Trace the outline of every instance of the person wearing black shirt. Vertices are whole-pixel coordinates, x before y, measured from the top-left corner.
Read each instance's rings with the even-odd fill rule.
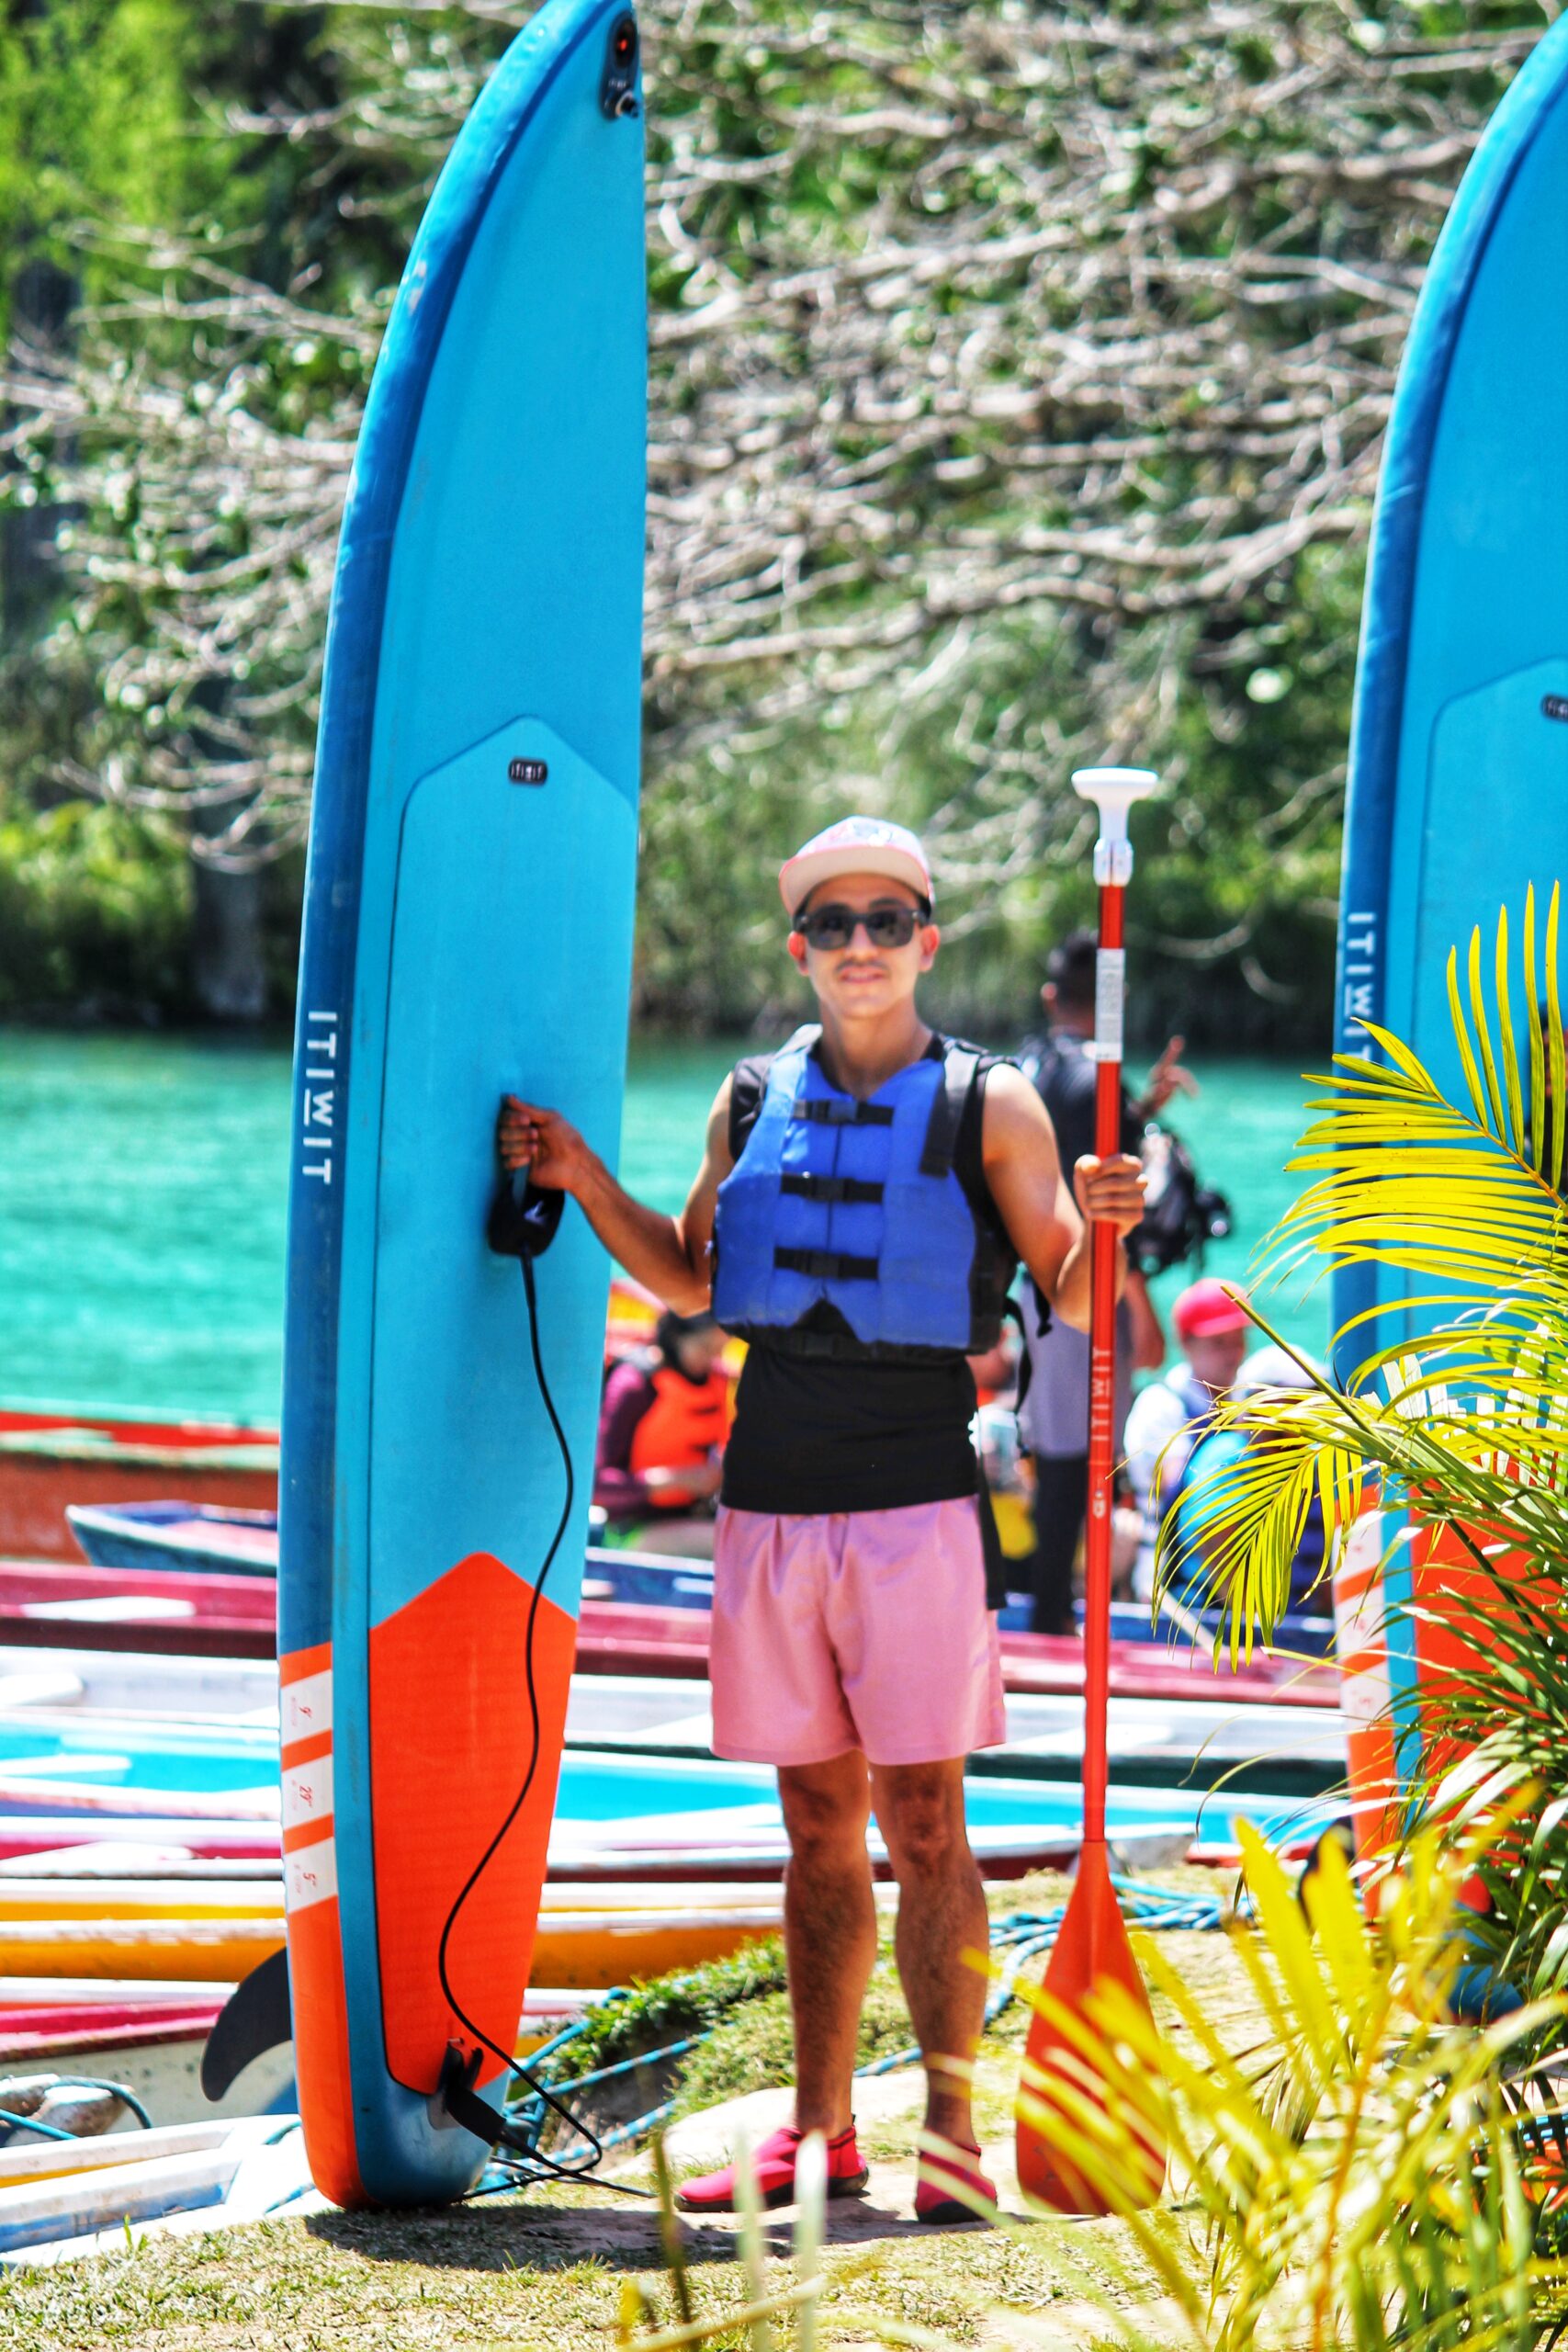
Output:
[[[1040,1317],[1036,1301],[1025,1295],[1024,1314],[1032,1375],[1019,1413],[1020,1435],[1033,1462],[1035,1550],[1022,1570],[1032,1596],[1032,1630],[1056,1635],[1075,1633],[1072,1580],[1087,1509],[1089,1355],[1088,1336],[1060,1320]],[[1048,1024],[1045,1036],[1029,1040],[1021,1057],[1050,1115],[1064,1169],[1072,1170],[1094,1147],[1097,1068],[1089,1050],[1095,1022],[1096,935],[1081,929],[1069,934],[1051,952],[1042,998]],[[1118,1314],[1116,1427],[1118,1446],[1130,1399],[1132,1373],[1157,1369],[1165,1356],[1164,1336],[1143,1275],[1130,1269]],[[1194,1081],[1179,1062],[1183,1040],[1174,1037],[1156,1062],[1142,1099],[1122,1092],[1122,1149],[1135,1154],[1145,1124],[1178,1091],[1194,1091]]]

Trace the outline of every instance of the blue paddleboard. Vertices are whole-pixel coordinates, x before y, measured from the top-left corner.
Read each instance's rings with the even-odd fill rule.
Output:
[[[485,1246],[498,1098],[508,1090],[558,1105],[615,1164],[624,1076],[637,843],[646,401],[642,147],[635,23],[623,0],[548,0],[500,63],[449,156],[412,251],[370,390],[339,548],[323,688],[296,1043],[280,1516],[279,1635],[289,1960],[302,2112],[315,2181],[340,2204],[432,2203],[464,2194],[489,2154],[434,2097],[451,2050],[482,2085],[514,2046],[553,1808],[584,1544],[606,1304],[607,1261],[574,1209],[536,1271],[543,1369],[577,1468],[574,1508],[534,1605],[566,1498],[566,1470],[534,1369],[520,1269]]]
[[[1482,927],[1487,978],[1498,910],[1508,907],[1515,938],[1528,885],[1535,885],[1540,927],[1552,884],[1568,880],[1568,22],[1543,36],[1487,129],[1457,194],[1427,276],[1398,381],[1381,480],[1363,619],[1351,748],[1338,957],[1337,1041],[1340,1052],[1365,1052],[1364,1020],[1403,1037],[1450,1091],[1464,1088],[1447,1002],[1447,956]],[[1372,1265],[1338,1273],[1332,1295],[1335,1326],[1407,1295],[1405,1278]],[[1395,1701],[1416,1682],[1412,1626],[1389,1623],[1389,1673]],[[1342,1344],[1342,1371],[1399,1335],[1390,1316]],[[1411,1568],[1401,1546],[1383,1572],[1389,1600],[1408,1600]]]

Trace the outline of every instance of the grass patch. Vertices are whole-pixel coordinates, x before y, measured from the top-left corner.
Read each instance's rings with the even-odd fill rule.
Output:
[[[324,2216],[192,2240],[152,2240],[122,2255],[0,2278],[0,2352],[430,2352],[435,2346],[527,2347],[527,2352],[584,2352],[611,2343],[625,2275],[644,2278],[660,2312],[669,2313],[656,2226],[649,2207],[587,2187],[553,2188],[430,2213]],[[976,2231],[829,2248],[824,2333],[829,2345],[866,2346],[868,2313],[983,2346],[1010,2340],[996,2308],[1050,2313],[1066,2341],[1090,2347],[1111,2335],[1106,2318],[1084,2300],[1084,2269],[1122,2297],[1114,2268],[1129,2267],[1129,2243],[1115,2222],[1032,2228],[1022,2242]],[[574,2073],[713,2025],[713,2038],[682,2066],[678,2097],[686,2108],[788,2078],[791,2056],[777,1944],[649,1984],[600,2016],[571,2051]],[[1234,2049],[1257,2041],[1262,2023],[1225,1937],[1176,1932],[1161,1940]],[[1008,2132],[1024,2008],[1018,2004],[988,2036],[976,2077],[977,2113],[987,2135]],[[861,2037],[863,2059],[903,2044],[910,2036],[886,1932]],[[719,2312],[740,2300],[731,2241],[716,2230],[691,2232],[698,2311]],[[1064,1882],[1037,1879],[994,1890],[993,1917],[1061,1901]],[[909,2155],[917,2117],[881,2117],[868,2137],[886,2158]],[[1156,2284],[1134,2266],[1130,2291],[1153,2304]]]
[[[782,1941],[772,1937],[728,1958],[635,1985],[622,1999],[603,2004],[589,2013],[582,2030],[562,2054],[573,2074],[591,2071],[674,2041],[714,2026],[738,2007],[783,1990],[785,1979]]]

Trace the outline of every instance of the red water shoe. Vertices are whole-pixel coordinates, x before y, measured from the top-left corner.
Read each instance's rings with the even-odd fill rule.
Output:
[[[996,2220],[997,2192],[994,2185],[978,2167],[979,2146],[942,2141],[939,2149],[923,2147],[919,2158],[915,2206],[918,2222],[938,2224]]]
[[[772,2208],[794,2201],[795,2160],[804,2134],[793,2125],[774,2131],[753,2153],[751,2161],[763,2206]],[[687,2181],[675,2191],[675,2202],[684,2211],[699,2213],[730,2212],[737,2209],[736,2169],[733,2163],[714,2173]],[[858,2194],[866,2185],[870,2176],[858,2152],[853,2121],[844,2132],[828,2143],[828,2194],[830,2199]]]

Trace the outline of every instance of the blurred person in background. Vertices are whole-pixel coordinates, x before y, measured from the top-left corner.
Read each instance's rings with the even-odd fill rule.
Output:
[[[667,1309],[655,1326],[653,1356],[626,1359],[613,1365],[604,1386],[597,1442],[593,1500],[605,1513],[608,1532],[645,1531],[650,1548],[682,1556],[712,1556],[715,1501],[722,1475],[722,1454],[732,1415],[732,1384],[720,1366],[728,1338],[710,1312],[683,1317]]]
[[[1211,1424],[1216,1405],[1235,1389],[1253,1330],[1241,1294],[1211,1276],[1190,1284],[1173,1303],[1172,1323],[1181,1352],[1180,1360],[1141,1392],[1127,1416],[1124,1442],[1127,1475],[1143,1523],[1142,1543],[1133,1569],[1133,1592],[1141,1600],[1153,1596],[1156,1544],[1167,1513],[1179,1505],[1195,1454]]]
[[[1074,1633],[1074,1569],[1085,1522],[1088,1493],[1089,1334],[1042,1315],[1037,1295],[1026,1282],[1022,1304],[1031,1374],[1018,1412],[1020,1437],[1032,1458],[1035,1486],[1033,1556],[1019,1575],[1032,1594],[1032,1631],[1055,1634]],[[1028,1040],[1020,1059],[1050,1114],[1064,1170],[1094,1152],[1097,1066],[1090,1052],[1095,1024],[1096,933],[1083,929],[1070,933],[1050,953],[1042,997],[1047,1023],[1045,1035]],[[1113,1443],[1120,1453],[1134,1372],[1156,1370],[1165,1359],[1165,1338],[1143,1275],[1130,1266],[1117,1319],[1117,1395]],[[1196,1093],[1196,1083],[1179,1060],[1183,1040],[1173,1037],[1156,1062],[1142,1098],[1123,1091],[1122,1148],[1136,1156],[1145,1124],[1178,1092]]]

